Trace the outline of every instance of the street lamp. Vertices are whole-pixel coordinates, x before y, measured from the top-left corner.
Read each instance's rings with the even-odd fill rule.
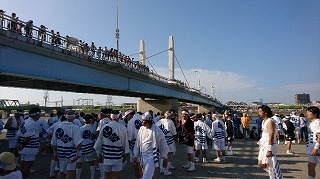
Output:
[[[198,89],[201,93],[201,88],[200,79],[200,75],[199,70],[198,70],[193,71],[197,74],[198,74]]]

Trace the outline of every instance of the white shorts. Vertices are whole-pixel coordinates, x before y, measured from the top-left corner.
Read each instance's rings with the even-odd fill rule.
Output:
[[[31,161],[35,161],[35,156],[37,155],[31,154],[21,154],[21,161],[25,161],[26,162]]]
[[[104,171],[107,173],[114,172],[118,172],[122,170],[122,162],[121,164],[109,165],[103,165],[104,167]]]
[[[258,160],[261,160],[262,162],[262,164],[268,164],[268,158],[266,156],[268,149],[267,151],[268,147],[266,146],[261,146],[259,151]],[[272,154],[276,155],[277,154],[277,150],[278,148],[277,144],[273,144],[273,147],[270,149],[272,150]]]
[[[169,151],[170,152],[175,153],[176,151],[175,143],[171,143],[173,144],[168,145]]]
[[[213,142],[212,149],[218,151],[224,151],[225,149],[225,140],[213,140]]]
[[[313,156],[309,155],[308,157],[308,161],[311,163],[320,163],[320,156],[319,155],[317,156]]]
[[[95,159],[95,154],[93,153],[90,155],[84,155],[80,157],[77,161],[78,162],[85,162],[83,161],[87,162],[92,161]]]
[[[187,146],[186,150],[187,154],[193,154],[193,147],[189,146]]]
[[[71,163],[70,160],[71,159],[63,158],[59,158],[59,168],[60,172],[66,173],[64,172],[69,171],[74,171],[76,168],[76,162]]]
[[[9,141],[8,139],[9,144],[9,148],[16,148],[17,146],[17,141],[19,140],[15,139],[10,139]]]
[[[198,150],[202,149],[203,150],[208,149],[208,147],[207,142],[203,143],[201,143],[195,140],[194,143],[195,149]]]

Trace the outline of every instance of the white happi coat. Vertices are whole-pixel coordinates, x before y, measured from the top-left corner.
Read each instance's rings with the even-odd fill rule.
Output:
[[[113,165],[122,164],[123,155],[127,153],[129,153],[129,146],[127,138],[127,131],[124,125],[119,123],[120,122],[112,121],[102,126],[102,127],[99,133],[99,135],[96,142],[94,146],[94,148],[96,151],[97,155],[102,155],[103,159],[103,164],[106,165]]]
[[[84,126],[80,127],[80,131],[82,136],[83,142],[82,140],[81,151],[82,155],[87,156],[92,156],[95,151],[93,147],[94,147],[96,136],[95,134],[96,130],[94,126],[90,124],[85,124]]]
[[[200,120],[199,120],[195,122],[194,122],[195,138],[194,140],[202,144],[206,143],[206,137],[212,138],[211,135],[211,130],[209,126]]]
[[[31,139],[24,147],[21,151],[18,152],[21,154],[27,154],[36,155],[39,151],[40,142],[39,137],[39,132],[40,130],[38,126],[36,121],[32,120],[34,119],[30,117],[28,119],[21,123],[18,133],[19,137],[19,142],[23,143],[22,142],[28,137],[31,137]]]
[[[157,126],[161,129],[165,136],[166,142],[168,146],[174,144],[174,135],[176,135],[177,134],[175,125],[171,119],[165,119],[165,118],[160,120],[156,123],[156,127]]]
[[[154,159],[155,166],[158,167],[159,165],[159,157],[162,158],[166,158],[169,151],[168,147],[166,143],[165,137],[163,133],[160,128],[155,125],[152,125],[150,129],[148,129],[144,126],[141,126],[141,127],[138,133],[137,138],[134,149],[134,157],[140,158],[149,157],[153,157]]]
[[[72,159],[76,157],[77,151],[76,149],[79,144],[81,144],[82,140],[83,140],[81,136],[80,129],[77,125],[73,124],[72,122],[64,121],[65,122],[58,123],[55,128],[51,142],[51,146],[52,145],[56,147],[56,153],[58,157],[59,158],[63,158]]]

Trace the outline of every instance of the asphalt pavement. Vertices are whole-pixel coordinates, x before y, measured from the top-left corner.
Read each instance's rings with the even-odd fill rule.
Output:
[[[177,169],[172,171],[172,176],[164,176],[159,174],[159,168],[156,169],[154,178],[158,179],[163,178],[181,178],[194,179],[217,178],[251,178],[268,179],[268,174],[257,166],[257,162],[258,148],[257,141],[244,141],[241,139],[236,139],[233,146],[236,156],[227,156],[225,162],[217,163],[213,162],[215,155],[215,151],[207,150],[207,159],[210,163],[196,163],[196,171],[192,172],[189,172],[185,169],[181,167],[186,164],[185,145],[176,143],[177,149],[175,156],[174,154],[173,164]],[[305,143],[297,144],[293,144],[292,149],[294,153],[293,155],[286,154],[286,147],[283,143],[279,145],[278,155],[277,155],[284,178],[290,178],[307,179],[307,157],[305,153]],[[46,156],[39,154],[36,158],[33,168],[37,171],[30,175],[30,179],[42,179],[49,178],[49,168],[52,155],[53,154],[49,153]],[[133,166],[130,162],[120,174],[120,178],[125,179],[134,179]],[[86,179],[90,178],[89,167],[85,163],[82,172],[82,179]],[[2,139],[0,142],[0,152],[6,151],[8,149],[8,145],[7,141]],[[318,164],[316,170],[318,174],[317,178],[320,179],[320,167]],[[97,170],[94,177],[99,179],[99,173]]]

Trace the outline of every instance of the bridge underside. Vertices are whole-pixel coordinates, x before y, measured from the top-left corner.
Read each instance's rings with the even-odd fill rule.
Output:
[[[81,93],[99,94],[110,95],[118,95],[130,97],[150,98],[159,99],[164,98],[158,95],[148,94],[143,94],[139,92],[127,91],[128,90],[111,89],[99,87],[94,87],[86,85],[74,84],[61,82],[57,80],[48,81],[48,79],[43,79],[29,78],[10,75],[5,75],[7,74],[0,73],[0,86],[15,87],[21,88],[40,89],[58,91],[74,92]]]

